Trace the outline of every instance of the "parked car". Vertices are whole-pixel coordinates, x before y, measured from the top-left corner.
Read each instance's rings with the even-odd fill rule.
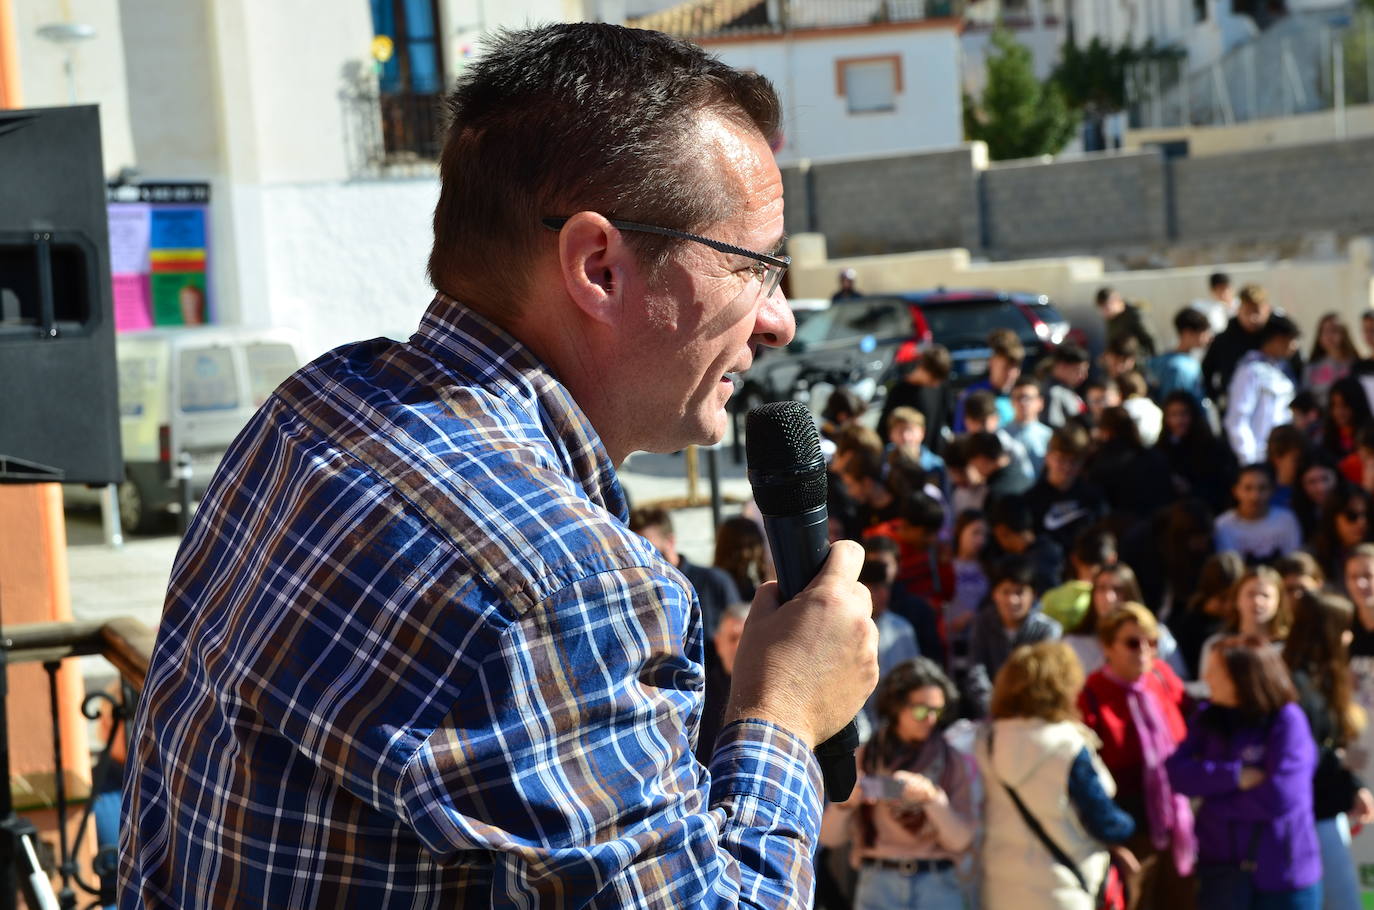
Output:
[[[886,387],[916,360],[922,348],[936,342],[950,349],[953,368],[951,382],[963,385],[985,372],[990,352],[986,344],[987,334],[998,328],[1012,328],[1026,347],[1028,368],[1068,336],[1069,326],[1045,295],[987,290],[938,290],[866,296],[838,302],[814,314],[799,326],[790,346],[762,357],[745,376],[736,403],[742,412],[765,402],[808,397],[810,388],[818,384],[870,387],[876,392]]]
[[[202,495],[228,446],[277,385],[300,366],[299,344],[290,330],[199,326],[180,328],[161,328],[119,334],[116,340],[121,431],[125,478],[117,490],[121,523],[126,531],[150,531],[162,512],[180,502],[176,464],[182,452],[190,456],[192,497]]]

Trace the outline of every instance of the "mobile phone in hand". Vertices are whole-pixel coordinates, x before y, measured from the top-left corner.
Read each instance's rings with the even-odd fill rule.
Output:
[[[860,785],[863,796],[870,799],[893,800],[902,798],[905,789],[903,784],[892,776],[866,775],[860,779]]]

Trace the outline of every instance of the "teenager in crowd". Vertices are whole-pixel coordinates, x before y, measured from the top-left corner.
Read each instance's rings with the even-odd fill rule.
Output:
[[[1191,307],[1184,307],[1177,312],[1174,318],[1174,324],[1177,340],[1176,348],[1153,359],[1150,367],[1157,385],[1156,398],[1161,402],[1175,391],[1187,393],[1200,403],[1204,396],[1199,352],[1206,350],[1212,339],[1213,331],[1206,315]]]
[[[1197,679],[1200,673],[1202,649],[1207,640],[1224,628],[1229,610],[1228,603],[1232,591],[1247,569],[1241,557],[1233,552],[1219,552],[1210,557],[1203,563],[1196,588],[1181,610],[1175,609],[1167,622],[1177,641],[1185,669],[1184,677],[1189,680]]]
[[[890,451],[899,453],[915,462],[929,477],[932,482],[947,496],[948,486],[944,460],[927,445],[927,428],[925,416],[915,408],[907,406],[893,408],[887,419],[887,425]]]
[[[888,391],[878,425],[879,431],[890,442],[890,416],[895,409],[903,406],[915,408],[925,417],[926,443],[934,454],[943,455],[947,440],[945,435],[951,425],[954,410],[953,393],[948,383],[952,362],[949,352],[943,345],[933,344],[923,350],[914,367]]]
[[[950,668],[958,676],[967,668],[970,629],[977,612],[987,599],[991,587],[981,557],[987,544],[990,533],[984,513],[969,509],[959,514],[954,526],[953,542],[954,596],[946,603],[944,615],[944,630],[950,658]]]
[[[975,750],[985,793],[983,816],[984,839],[981,867],[982,907],[1024,910],[1094,910],[1107,878],[1113,854],[1132,872],[1136,867],[1135,858],[1122,846],[1136,830],[1131,817],[1112,802],[1115,784],[1096,753],[1096,737],[1082,725],[1075,705],[1085,677],[1071,651],[1059,642],[1045,642],[1015,650],[998,673],[991,701],[992,722],[980,737]]]
[[[941,732],[958,713],[954,686],[933,660],[918,658],[899,664],[883,677],[876,692],[877,731],[856,755],[860,776],[850,800],[827,807],[822,824],[821,843],[832,848],[851,844],[850,858],[859,875],[854,910],[959,910],[965,906],[963,890],[954,870],[957,862],[970,848],[974,838],[973,779],[964,758],[948,744]]]
[[[1237,365],[1243,356],[1259,347],[1260,333],[1273,313],[1266,291],[1258,285],[1250,284],[1241,289],[1235,314],[1224,331],[1217,334],[1203,359],[1202,366],[1204,389],[1212,400],[1223,403]]]
[[[1270,502],[1271,506],[1292,510],[1293,498],[1302,468],[1306,462],[1309,445],[1301,431],[1289,424],[1274,427],[1270,434],[1266,448],[1266,461],[1270,466],[1274,481]]]
[[[1035,525],[1033,513],[1022,497],[1011,496],[1000,499],[987,512],[991,538],[984,552],[984,559],[989,562],[995,562],[1005,555],[1020,556],[1028,561],[1032,569],[1032,580],[1037,597],[1060,584],[1065,553],[1052,538],[1039,532]]]
[[[1189,393],[1175,390],[1163,400],[1163,428],[1155,448],[1167,458],[1170,479],[1178,495],[1200,497],[1217,513],[1229,506],[1229,492],[1235,473],[1234,459],[1226,445],[1213,434],[1198,400]]]
[[[762,530],[756,521],[746,516],[737,516],[724,521],[717,530],[714,552],[713,565],[727,573],[734,582],[741,599],[752,602],[757,586],[774,577],[774,572],[767,550]]]
[[[1069,420],[1081,417],[1086,411],[1086,406],[1078,391],[1087,379],[1090,371],[1090,359],[1088,353],[1080,346],[1070,342],[1058,346],[1050,354],[1049,378],[1045,389],[1046,407],[1044,421],[1053,428],[1063,427]]]
[[[1356,435],[1359,429],[1370,424],[1372,418],[1366,394],[1358,379],[1347,377],[1338,380],[1331,386],[1325,420],[1323,425],[1322,444],[1329,455],[1338,462],[1355,452],[1356,445]]]
[[[1290,421],[1290,407],[1296,388],[1289,371],[1289,362],[1297,350],[1299,330],[1295,322],[1275,313],[1258,334],[1258,348],[1245,354],[1240,361],[1228,386],[1224,425],[1232,449],[1241,465],[1256,462],[1263,458],[1268,437],[1273,428]]]
[[[1043,473],[1024,497],[1033,514],[1037,533],[1043,533],[1052,539],[1064,550],[1071,548],[1079,535],[1098,520],[1105,512],[1105,504],[1101,491],[1081,476],[1090,445],[1088,434],[1080,425],[1071,424],[1055,429],[1049,444]]]
[[[1355,607],[1354,620],[1351,625],[1352,637],[1349,648],[1351,657],[1369,658],[1374,656],[1374,544],[1365,543],[1358,546],[1347,557],[1342,575],[1345,587],[1345,592]]]
[[[954,424],[957,432],[963,432],[965,421],[965,408],[969,396],[981,392],[990,392],[1001,425],[1006,425],[1014,420],[1014,409],[1011,399],[1013,385],[1019,377],[1026,354],[1024,346],[1014,331],[999,327],[988,334],[987,342],[990,353],[985,374],[966,387],[956,406]]]
[[[1096,304],[1105,324],[1106,341],[1109,346],[1120,339],[1129,337],[1136,341],[1142,354],[1147,357],[1153,356],[1157,348],[1152,334],[1146,326],[1140,308],[1136,305],[1127,303],[1120,293],[1110,287],[1102,287],[1096,294]]]
[[[1013,384],[1011,396],[1014,419],[1003,427],[1008,434],[1025,448],[1036,477],[1042,470],[1052,430],[1048,425],[1039,421],[1044,405],[1039,385],[1032,376],[1023,375]]]
[[[1199,575],[1205,562],[1215,551],[1213,537],[1214,516],[1206,503],[1197,498],[1185,498],[1157,511],[1148,521],[1139,522],[1124,535],[1120,542],[1121,560],[1136,570],[1145,602],[1165,621],[1185,607],[1198,584]]]
[[[1286,509],[1271,506],[1273,479],[1269,465],[1255,462],[1242,469],[1232,490],[1237,505],[1216,520],[1215,541],[1217,550],[1234,550],[1251,562],[1270,562],[1302,545],[1301,530],[1293,513]]]
[[[1326,574],[1313,556],[1305,551],[1295,551],[1276,561],[1274,567],[1281,577],[1290,602],[1295,608],[1302,594],[1319,592],[1324,589],[1326,582]]]
[[[1126,518],[1129,523],[1147,517],[1174,498],[1175,494],[1168,478],[1168,466],[1165,458],[1142,444],[1136,423],[1124,406],[1104,408],[1093,432],[1099,445],[1088,460],[1084,472],[1088,481],[1103,491],[1110,512]]]
[[[1299,705],[1306,716],[1318,748],[1318,761],[1313,783],[1314,808],[1323,866],[1323,904],[1331,910],[1359,906],[1361,901],[1351,849],[1351,821],[1360,826],[1374,820],[1374,797],[1346,765],[1345,752],[1354,742],[1368,719],[1354,699],[1348,652],[1355,607],[1346,598],[1317,591],[1303,592],[1296,604],[1294,624],[1282,656],[1290,670]]]
[[[973,624],[970,643],[970,667],[964,686],[968,711],[978,718],[986,715],[992,691],[992,681],[1013,650],[1020,646],[1060,638],[1061,627],[1039,611],[1032,582],[1033,574],[1030,564],[1023,556],[1008,556],[998,561],[989,578],[991,589],[991,608],[980,611]]]
[[[1226,602],[1226,611],[1222,630],[1208,639],[1202,647],[1199,665],[1205,667],[1208,654],[1222,641],[1237,635],[1268,642],[1272,648],[1280,648],[1286,639],[1292,624],[1292,605],[1281,577],[1276,570],[1268,566],[1249,567],[1231,590]]]
[[[1324,453],[1309,449],[1306,461],[1300,471],[1297,485],[1293,494],[1293,510],[1298,520],[1303,539],[1309,541],[1316,532],[1323,514],[1323,506],[1342,481],[1334,465]]]
[[[1060,624],[1063,629],[1077,629],[1092,606],[1093,579],[1106,567],[1116,564],[1118,557],[1116,538],[1111,532],[1101,529],[1090,529],[1081,535],[1069,554],[1066,569],[1067,580],[1062,584],[1044,593],[1041,604],[1045,614]]]
[[[1280,655],[1258,637],[1232,637],[1222,640],[1204,662],[1203,676],[1211,691],[1210,701],[1189,723],[1188,736],[1166,764],[1175,791],[1202,800],[1195,819],[1198,848],[1199,908],[1282,908],[1286,910],[1319,910],[1322,899],[1322,868],[1313,809],[1312,781],[1317,762],[1317,748]]]
[[[1335,382],[1348,375],[1359,358],[1351,337],[1349,329],[1336,312],[1328,312],[1321,317],[1316,328],[1312,350],[1302,375],[1302,385],[1323,400]]]
[[[1143,376],[1138,371],[1130,371],[1118,377],[1117,381],[1122,395],[1122,406],[1135,422],[1142,444],[1148,448],[1155,445],[1162,431],[1163,412],[1148,396],[1148,386]]]
[[[1358,546],[1374,538],[1371,534],[1371,513],[1374,509],[1374,498],[1361,487],[1341,486],[1331,493],[1323,505],[1317,529],[1311,540],[1310,551],[1325,574],[1334,579],[1340,578],[1341,569],[1350,553]]]
[[[1074,651],[1086,673],[1093,673],[1102,666],[1106,658],[1100,634],[1100,624],[1106,617],[1126,603],[1142,603],[1141,589],[1134,571],[1123,562],[1100,569],[1093,580],[1091,608],[1073,631],[1065,640]],[[1173,662],[1180,672],[1183,668],[1177,645],[1167,627],[1159,626],[1155,642],[1155,652],[1162,660]]]
[[[899,664],[920,655],[914,628],[909,621],[890,610],[892,580],[889,562],[883,559],[870,557],[866,556],[858,581],[868,590],[872,603],[872,617],[878,629],[878,664],[880,679]],[[876,692],[869,695],[859,719],[860,737],[866,740],[876,726]]]
[[[1132,816],[1137,832],[1126,845],[1140,862],[1140,871],[1127,885],[1131,908],[1188,907],[1193,899],[1190,877],[1196,856],[1192,813],[1187,798],[1174,792],[1164,764],[1187,734],[1182,709],[1185,695],[1182,683],[1156,651],[1162,628],[1148,609],[1137,603],[1126,603],[1099,619],[1097,630],[1105,658],[1103,666],[1089,676],[1077,703],[1084,721],[1101,739],[1101,757],[1116,782],[1116,804]]]

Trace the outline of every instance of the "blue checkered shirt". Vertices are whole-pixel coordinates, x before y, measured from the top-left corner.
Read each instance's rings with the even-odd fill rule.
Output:
[[[708,770],[692,758],[703,698],[701,614],[688,582],[626,526],[626,500],[600,440],[564,387],[518,342],[463,306],[439,296],[408,343],[378,340],[338,348],[301,370],[278,389],[231,447],[202,503],[174,565],[152,665],[136,718],[124,794],[119,906],[225,907],[718,906],[802,907],[809,904],[821,804],[819,769],[803,742],[773,725],[749,720],[725,727]]]

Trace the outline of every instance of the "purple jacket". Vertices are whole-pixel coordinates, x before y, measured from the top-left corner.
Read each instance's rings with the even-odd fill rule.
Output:
[[[1249,858],[1256,831],[1260,834],[1252,853],[1256,862],[1255,887],[1268,893],[1309,887],[1323,877],[1312,803],[1312,782],[1318,755],[1306,717],[1295,703],[1281,709],[1267,726],[1244,726],[1232,710],[1204,706],[1190,721],[1187,738],[1166,764],[1173,787],[1183,794],[1204,799],[1195,819],[1200,865],[1241,862]],[[1267,775],[1261,784],[1247,791],[1239,790],[1238,781],[1242,766],[1259,766]]]

